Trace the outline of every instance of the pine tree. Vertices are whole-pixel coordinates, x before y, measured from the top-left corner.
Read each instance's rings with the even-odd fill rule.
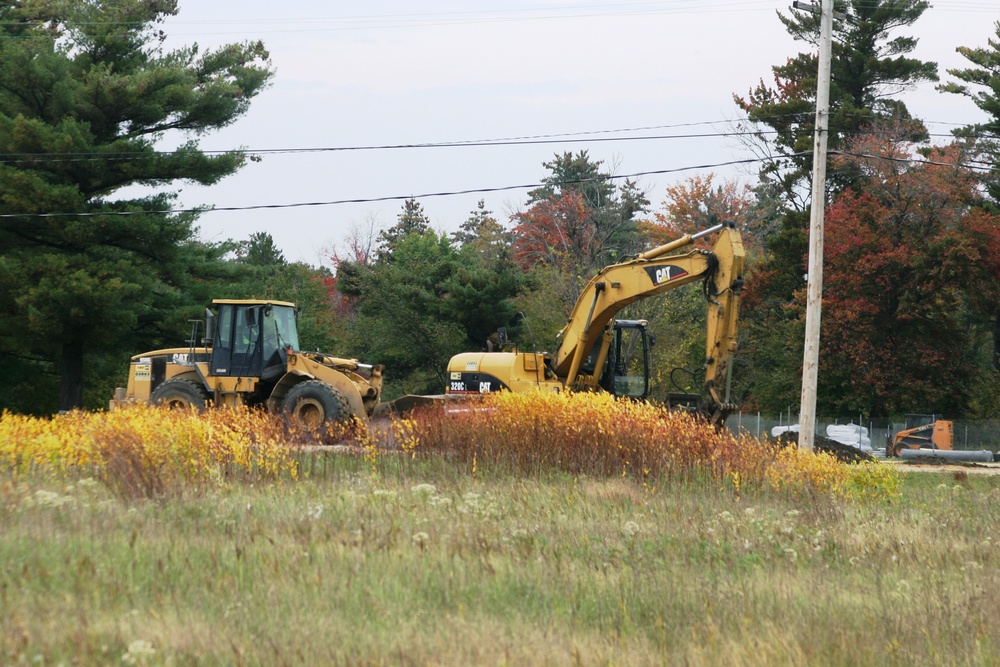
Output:
[[[27,376],[56,371],[60,377],[59,410],[82,406],[85,357],[153,343],[163,322],[189,303],[185,290],[195,278],[220,270],[221,256],[231,247],[197,242],[194,213],[172,213],[174,196],[168,192],[124,196],[119,191],[128,185],[164,186],[181,179],[208,185],[237,170],[245,160],[239,151],[206,155],[194,137],[228,125],[248,110],[250,102],[272,76],[265,47],[259,42],[226,45],[203,53],[196,45],[166,52],[159,22],[177,12],[177,0],[62,1],[4,0],[0,2],[0,153],[13,157],[0,164],[0,357],[4,366],[16,362]],[[40,396],[26,401],[22,391],[7,385],[0,394],[2,403],[40,412],[57,407]],[[188,139],[174,151],[160,152],[155,146],[166,137]]]
[[[930,5],[925,0],[849,0],[837,6],[847,17],[835,22],[831,68],[829,149],[836,150],[844,136],[857,133],[876,119],[910,120],[911,116],[898,94],[922,82],[937,80],[937,64],[908,57],[918,41],[911,37],[890,37],[891,31],[912,25]],[[799,54],[784,64],[772,68],[774,85],[769,87],[763,80],[744,97],[734,95],[734,100],[757,130],[752,140],[759,153],[768,157],[762,175],[780,182],[791,207],[803,209],[811,173],[818,61],[819,15],[799,11],[788,15],[778,12],[779,18],[794,39],[814,46],[818,50]],[[851,173],[831,171],[828,176],[833,190],[838,191],[851,183]],[[926,128],[915,122],[910,140],[916,141],[926,137]]]
[[[397,217],[397,224],[379,233],[378,242],[379,246],[378,253],[379,258],[391,260],[396,246],[404,238],[412,234],[425,234],[430,228],[430,220],[426,215],[422,205],[414,198],[405,200],[402,211]]]
[[[1000,20],[995,25],[997,39],[988,39],[988,47],[972,48],[961,46],[956,49],[973,67],[949,69],[948,73],[962,82],[949,82],[938,87],[941,91],[968,96],[978,108],[987,114],[988,118],[985,122],[963,127],[955,133],[960,137],[973,140],[978,150],[983,153],[996,169],[1000,164]],[[987,181],[992,206],[1000,210],[1000,174],[995,173]]]

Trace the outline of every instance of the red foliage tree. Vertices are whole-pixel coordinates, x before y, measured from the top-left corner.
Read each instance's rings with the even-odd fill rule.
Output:
[[[540,264],[550,266],[569,271],[580,265],[591,265],[599,248],[597,232],[583,195],[571,189],[563,194],[535,202],[527,211],[514,214],[512,218],[515,225],[512,231],[514,259],[523,269],[528,270]]]
[[[862,174],[864,187],[842,193],[826,211],[824,289],[821,358],[821,391],[826,386],[827,400],[837,408],[880,415],[914,412],[962,413],[969,406],[971,390],[982,367],[976,359],[985,320],[995,316],[1000,260],[1000,219],[976,207],[978,174],[960,165],[961,149],[955,145],[929,151],[930,162],[909,163],[906,146],[883,133],[864,136],[834,163],[836,168],[851,168]]]
[[[702,231],[720,222],[735,222],[743,235],[745,244],[759,245],[760,228],[766,213],[758,204],[753,191],[748,185],[729,179],[716,186],[714,173],[691,177],[666,189],[666,199],[662,202],[660,210],[654,212],[651,220],[640,223],[640,228],[654,244],[661,245],[685,235]],[[711,236],[699,241],[701,247],[710,247],[715,240]]]
[[[364,271],[369,271],[375,259],[377,244],[375,232],[375,219],[368,219],[366,228],[354,227],[344,241],[342,248],[335,248],[330,251],[330,260],[333,266],[333,276],[326,278],[324,284],[329,293],[332,308],[338,319],[350,319],[356,314],[358,297],[347,295],[341,288],[341,282],[348,282],[348,291],[352,291],[350,283],[357,282],[357,274]]]

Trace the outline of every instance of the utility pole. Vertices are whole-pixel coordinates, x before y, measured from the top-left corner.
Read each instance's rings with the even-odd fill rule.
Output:
[[[799,425],[799,449],[813,450],[815,438],[816,410],[823,273],[823,235],[829,116],[829,92],[831,73],[832,45],[833,0],[821,0],[819,56],[816,107],[808,265],[806,323]],[[795,2],[796,7],[816,11],[811,7],[802,7],[803,3]]]

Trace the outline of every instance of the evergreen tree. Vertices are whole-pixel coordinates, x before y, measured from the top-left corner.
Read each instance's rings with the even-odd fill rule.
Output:
[[[387,394],[412,393],[440,393],[445,387],[447,361],[458,352],[485,349],[487,337],[499,327],[511,325],[515,312],[510,301],[520,287],[520,275],[510,264],[499,266],[465,254],[454,246],[449,238],[429,229],[422,233],[412,232],[396,240],[391,257],[383,256],[371,265],[364,266],[356,262],[343,262],[338,265],[337,290],[357,303],[357,316],[353,319],[351,353],[373,363],[382,363],[386,365]]]
[[[829,150],[837,150],[844,136],[859,132],[876,118],[906,120],[911,118],[905,104],[895,96],[923,81],[937,81],[937,64],[906,56],[916,48],[917,39],[910,37],[889,37],[892,31],[913,24],[930,5],[925,0],[848,0],[837,7],[847,18],[835,21],[831,64]],[[779,18],[794,39],[814,46],[818,50],[799,54],[783,65],[772,67],[774,87],[761,82],[745,97],[733,96],[737,105],[760,132],[753,137],[759,152],[768,158],[762,175],[779,181],[791,206],[803,210],[811,172],[818,62],[819,15],[809,12],[794,12],[788,15],[778,12]],[[837,192],[851,183],[850,172],[829,172],[831,187]],[[914,123],[910,140],[926,138],[926,127]]]
[[[134,184],[161,186],[182,179],[209,185],[240,168],[245,157],[238,151],[206,156],[193,137],[172,152],[158,152],[154,146],[167,135],[192,137],[227,125],[243,114],[272,75],[262,43],[229,44],[203,54],[196,45],[166,52],[157,24],[177,11],[177,0],[121,0],[111,3],[98,0],[1,0],[0,5],[0,153],[15,157],[0,164],[0,324],[0,367],[17,362],[25,378],[52,371],[60,375],[58,404],[36,397],[29,410],[71,409],[82,405],[85,357],[105,355],[116,349],[148,349],[162,333],[161,326],[200,293],[197,279],[227,272],[220,259],[230,246],[200,244],[195,240],[194,213],[171,213],[174,195],[161,192],[116,196],[121,188]],[[7,385],[0,401],[24,407],[23,392]]]
[[[381,232],[378,237],[378,256],[382,259],[391,260],[396,246],[404,237],[413,234],[422,234],[430,230],[430,220],[426,215],[422,206],[415,198],[405,200],[402,211],[397,218],[397,224]]]
[[[967,126],[956,131],[957,136],[973,140],[977,150],[983,153],[995,168],[1000,166],[1000,20],[995,25],[997,39],[988,39],[988,47],[972,48],[961,46],[955,49],[971,63],[973,67],[949,69],[948,73],[962,82],[949,82],[938,87],[941,91],[968,96],[978,108],[987,114],[988,118],[985,122]],[[1000,175],[995,170],[987,183],[992,206],[1000,210]]]
[[[374,261],[369,262],[365,252],[349,260],[338,260],[334,282],[337,298],[349,300],[353,309],[351,354],[386,366],[387,394],[410,393],[439,393],[444,387],[446,367],[451,356],[462,351],[485,349],[487,338],[499,327],[512,325],[515,314],[511,301],[525,279],[510,260],[510,237],[481,200],[453,238],[434,232],[420,202],[410,199],[406,201],[395,225],[379,234],[379,244]]]
[[[237,261],[259,267],[279,267],[288,263],[269,232],[255,232],[245,241],[241,242],[237,253]]]
[[[461,248],[475,251],[483,256],[501,256],[509,252],[510,243],[512,239],[510,233],[506,231],[491,211],[485,208],[485,201],[479,200],[477,207],[461,225],[459,231],[452,233],[452,240]]]
[[[733,96],[738,107],[745,112],[755,132],[748,143],[764,160],[757,200],[767,208],[763,257],[750,265],[741,311],[741,326],[749,335],[744,355],[746,384],[772,407],[797,402],[800,387],[793,361],[801,358],[802,333],[795,296],[805,285],[810,205],[826,206],[826,201],[809,202],[815,120],[815,97],[817,87],[819,16],[808,11],[777,15],[790,35],[814,48],[772,68],[774,85],[762,81],[744,97]],[[912,25],[930,5],[922,0],[848,0],[836,3],[836,10],[847,14],[845,19],[835,20],[831,68],[829,142],[830,151],[842,150],[847,143],[871,126],[893,124],[907,142],[921,141],[928,135],[925,126],[912,118],[898,94],[922,82],[937,80],[937,64],[909,57],[917,44],[913,37],[892,36],[893,32]],[[844,160],[828,168],[828,190],[833,197],[862,181],[856,162]]]

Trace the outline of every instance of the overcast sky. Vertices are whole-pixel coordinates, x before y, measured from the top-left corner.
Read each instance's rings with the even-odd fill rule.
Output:
[[[246,148],[256,150],[375,147],[555,135],[571,143],[437,148],[391,148],[262,154],[263,158],[211,188],[182,184],[179,206],[241,207],[375,199],[536,184],[547,174],[542,164],[558,152],[586,150],[616,174],[677,170],[638,178],[656,208],[669,185],[709,170],[727,178],[751,179],[746,167],[704,167],[753,157],[735,139],[723,137],[673,138],[587,142],[583,139],[669,136],[726,132],[739,116],[731,95],[746,93],[761,77],[770,82],[771,68],[808,47],[789,38],[775,14],[791,1],[689,0],[602,3],[574,0],[468,2],[439,0],[368,0],[364,2],[305,0],[181,0],[179,15],[166,23],[167,49],[193,42],[209,48],[228,42],[261,39],[269,49],[276,72],[272,86],[256,97],[247,115],[230,127],[201,139],[203,149]],[[289,260],[328,265],[327,252],[355,229],[395,224],[402,201],[204,213],[199,222],[204,240],[245,239],[255,232],[268,231]],[[995,0],[937,0],[908,33],[920,39],[914,57],[939,62],[942,80],[950,79],[944,70],[968,64],[954,51],[957,46],[983,47],[994,34],[1000,8]],[[503,223],[526,199],[525,189],[419,199],[436,230],[455,231],[482,198]],[[937,93],[929,85],[902,95],[910,110],[938,132],[983,118],[965,98]]]

